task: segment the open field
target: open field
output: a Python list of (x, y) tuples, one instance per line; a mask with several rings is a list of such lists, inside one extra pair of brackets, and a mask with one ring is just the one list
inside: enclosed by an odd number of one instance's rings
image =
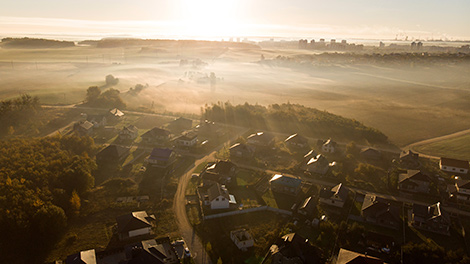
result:
[[(229, 101), (235, 104), (247, 102), (252, 103), (267, 104), (287, 102), (298, 103), (358, 120), (383, 132), (395, 143), (402, 146), (418, 141), (443, 135), (470, 128), (470, 67), (465, 64), (451, 64), (444, 66), (409, 66), (354, 64), (331, 63), (326, 65), (313, 65), (308, 61), (303, 61), (301, 55), (312, 51), (291, 49), (281, 50), (275, 49), (203, 47), (182, 48), (168, 45), (155, 47), (98, 48), (90, 46), (81, 46), (59, 49), (0, 49), (0, 99), (8, 99), (26, 93), (39, 96), (42, 102), (48, 104), (68, 104), (82, 102), (89, 86), (95, 85), (104, 87), (106, 75), (111, 74), (121, 80), (116, 86), (130, 109), (142, 109), (162, 112), (166, 111), (199, 114), (201, 106), (211, 103)], [(149, 85), (136, 96), (126, 92), (137, 84)], [(295, 63), (283, 64), (276, 61), (278, 55), (296, 59)], [(211, 87), (209, 75), (215, 73), (216, 84)], [(276, 63), (259, 63), (262, 53), (267, 60)]]
[(446, 157), (465, 160), (470, 160), (470, 133), (460, 136), (449, 138), (444, 139), (426, 144), (414, 146), (413, 149), (421, 153), (429, 155), (437, 156)]

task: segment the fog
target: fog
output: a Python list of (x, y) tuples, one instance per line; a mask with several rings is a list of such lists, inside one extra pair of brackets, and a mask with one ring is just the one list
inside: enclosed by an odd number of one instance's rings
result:
[[(43, 104), (76, 104), (84, 100), (87, 87), (95, 85), (104, 85), (105, 76), (111, 74), (121, 80), (114, 88), (120, 90), (122, 99), (126, 102), (128, 109), (160, 112), (199, 113), (202, 106), (220, 101), (235, 104), (249, 103), (268, 104), (290, 102), (316, 108), (358, 120), (382, 131), (395, 143), (401, 145), (466, 129), (470, 126), (470, 69), (467, 56), (441, 59), (431, 58), (423, 53), (422, 57), (404, 58), (398, 60), (366, 54), (384, 54), (391, 53), (371, 49), (359, 52), (352, 57), (337, 53), (331, 56), (316, 55), (326, 52), (278, 46), (261, 47), (253, 44), (241, 45), (213, 44), (206, 42), (196, 45), (176, 45), (172, 42), (165, 42), (152, 45), (134, 45), (104, 48), (85, 42), (73, 47), (51, 49), (13, 48), (0, 48), (0, 99), (7, 99), (26, 93), (39, 96)], [(139, 83), (144, 87), (137, 94), (128, 92)]]

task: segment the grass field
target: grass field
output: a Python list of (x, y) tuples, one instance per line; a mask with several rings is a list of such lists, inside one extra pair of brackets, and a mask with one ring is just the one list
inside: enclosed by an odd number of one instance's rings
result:
[(446, 157), (465, 160), (470, 160), (470, 134), (466, 134), (461, 136), (445, 139), (427, 144), (415, 146), (413, 149), (421, 153), (434, 156), (442, 157)]
[[(178, 49), (170, 47), (160, 47), (157, 53), (144, 53), (140, 47), (112, 48), (78, 47), (60, 49), (0, 49), (0, 100), (11, 98), (26, 93), (39, 96), (42, 102), (48, 104), (68, 104), (82, 102), (89, 86), (96, 85), (105, 88), (105, 75), (112, 74), (120, 80), (114, 88), (118, 89), (130, 109), (145, 109), (160, 112), (176, 112), (199, 115), (201, 106), (219, 101), (237, 104), (248, 102), (254, 104), (297, 103), (358, 120), (383, 132), (396, 144), (404, 145), (470, 128), (470, 88), (470, 68), (465, 65), (454, 64), (447, 67), (425, 67), (405, 69), (391, 65), (376, 66), (364, 64), (351, 66), (339, 64), (312, 67), (311, 63), (299, 61), (289, 65), (268, 65), (257, 63), (262, 53), (267, 60), (282, 56), (296, 56), (306, 52), (299, 50), (237, 49), (215, 50), (203, 47), (191, 49)], [(137, 84), (149, 84), (137, 97), (126, 92)], [(207, 63), (199, 66), (180, 66), (181, 58), (191, 61), (199, 59)], [(201, 77), (213, 73), (217, 76), (217, 84), (213, 88)], [(159, 122), (150, 123), (144, 120), (138, 125), (159, 126)]]

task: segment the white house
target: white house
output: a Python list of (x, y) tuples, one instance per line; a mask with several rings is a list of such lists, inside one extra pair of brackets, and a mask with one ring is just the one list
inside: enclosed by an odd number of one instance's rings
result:
[(211, 210), (212, 209), (227, 209), (229, 208), (231, 203), (236, 203), (235, 199), (233, 195), (229, 195), (228, 191), (225, 187), (224, 185), (220, 185), (219, 183), (216, 183), (210, 187), (207, 192), (207, 198), (205, 202), (206, 205), (210, 205)]
[(138, 211), (116, 217), (117, 227), (117, 231), (121, 240), (137, 236), (142, 235), (150, 234), (152, 226), (152, 222), (156, 220), (154, 215), (149, 215), (144, 211)]
[(469, 171), (469, 162), (467, 161), (460, 160), (442, 157), (439, 164), (441, 170), (443, 171), (462, 174), (467, 174)]
[(197, 134), (192, 132), (190, 132), (185, 134), (184, 134), (177, 138), (176, 141), (176, 145), (183, 147), (192, 147), (196, 145), (197, 143)]
[(455, 184), (455, 191), (451, 194), (454, 195), (457, 199), (457, 201), (461, 202), (470, 203), (470, 181), (460, 181), (456, 183)]
[(237, 229), (239, 230), (234, 230), (230, 232), (230, 235), (231, 239), (240, 250), (244, 251), (248, 250), (246, 249), (254, 246), (254, 241), (252, 237), (249, 232), (248, 232), (244, 229)]
[(328, 139), (322, 146), (322, 151), (325, 153), (334, 153), (336, 149), (336, 144), (337, 146), (336, 142), (335, 142), (330, 139)]

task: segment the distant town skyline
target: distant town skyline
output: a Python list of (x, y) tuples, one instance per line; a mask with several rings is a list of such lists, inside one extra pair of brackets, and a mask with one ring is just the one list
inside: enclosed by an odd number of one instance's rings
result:
[(95, 1), (88, 0), (76, 1), (43, 0), (39, 2), (30, 0), (5, 1), (0, 4), (0, 36), (41, 35), (87, 36), (99, 38), (103, 36), (122, 36), (143, 37), (166, 36), (170, 38), (193, 38), (208, 39), (232, 37), (300, 37), (402, 39), (417, 39), (470, 40), (470, 1), (460, 0), (439, 1), (435, 0), (394, 1), (368, 0), (348, 1), (344, 0), (328, 1), (296, 0), (289, 1), (269, 0), (182, 0), (166, 1), (162, 0), (118, 1), (105, 0)]

